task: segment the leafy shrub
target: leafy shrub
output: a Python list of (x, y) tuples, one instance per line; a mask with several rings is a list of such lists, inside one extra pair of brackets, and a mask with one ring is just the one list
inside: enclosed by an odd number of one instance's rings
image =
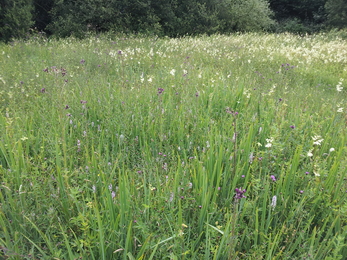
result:
[(8, 41), (12, 38), (20, 38), (24, 37), (34, 23), (33, 18), (33, 4), (32, 0), (2, 0), (0, 4), (0, 40)]
[(326, 3), (325, 7), (327, 12), (327, 25), (331, 27), (342, 28), (347, 28), (347, 1), (345, 0), (328, 0)]

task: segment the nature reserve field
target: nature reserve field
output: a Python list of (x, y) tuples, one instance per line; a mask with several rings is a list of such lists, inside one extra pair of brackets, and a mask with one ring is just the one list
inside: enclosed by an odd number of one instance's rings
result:
[(82, 40), (71, 38), (59, 40), (40, 38), (0, 46), (0, 259), (126, 259), (130, 260), (163, 259), (312, 259), (347, 259), (347, 146), (347, 101), (346, 94), (347, 72), (347, 41), (333, 33), (306, 36), (247, 33), (243, 34), (174, 38), (103, 35)]

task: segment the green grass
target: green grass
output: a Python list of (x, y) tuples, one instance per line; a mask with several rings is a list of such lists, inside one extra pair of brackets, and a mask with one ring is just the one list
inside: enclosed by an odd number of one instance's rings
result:
[[(239, 34), (228, 36), (217, 35), (174, 39), (103, 35), (82, 40), (73, 39), (16, 41), (9, 45), (0, 45), (0, 253), (1, 259), (223, 259), (347, 259), (346, 148), (346, 90), (337, 91), (336, 85), (344, 87), (347, 77), (347, 43), (335, 36), (322, 34), (304, 37), (287, 34)], [(235, 199), (235, 188), (246, 189), (245, 198)], [(274, 195), (277, 203), (272, 205)]]

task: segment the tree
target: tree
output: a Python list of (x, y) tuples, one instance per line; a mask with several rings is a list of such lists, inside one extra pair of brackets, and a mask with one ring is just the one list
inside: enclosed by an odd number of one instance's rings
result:
[(340, 29), (343, 28), (347, 28), (347, 0), (328, 0), (326, 3), (325, 7), (327, 14), (327, 25), (331, 27), (336, 27)]
[(268, 1), (262, 0), (225, 0), (220, 3), (219, 9), (219, 14), (220, 18), (224, 21), (224, 31), (257, 31), (269, 28), (274, 22), (272, 19), (273, 13), (269, 6)]
[(33, 4), (32, 0), (2, 0), (0, 3), (0, 40), (8, 41), (12, 38), (20, 38), (24, 37), (34, 23), (33, 18)]
[(231, 32), (237, 30), (261, 30), (268, 27), (273, 22), (270, 17), (272, 13), (266, 0), (153, 0), (55, 0), (51, 13), (52, 17), (52, 21), (47, 28), (54, 34), (63, 37), (73, 35), (83, 37), (88, 30), (92, 30), (100, 32), (109, 30), (127, 32), (154, 33), (160, 35), (176, 36), (189, 34), (190, 35), (207, 33), (208, 34), (220, 32)]
[(48, 24), (50, 24), (52, 20), (51, 13), (54, 4), (54, 0), (33, 0), (34, 4), (35, 12), (34, 10), (34, 15), (35, 25), (34, 23), (35, 28), (39, 31), (45, 31)]
[(287, 31), (299, 33), (309, 32), (313, 32), (318, 30), (322, 28), (326, 16), (324, 6), (327, 0), (270, 0), (270, 5), (271, 9), (275, 12), (275, 18), (279, 25), (277, 29), (280, 31)]

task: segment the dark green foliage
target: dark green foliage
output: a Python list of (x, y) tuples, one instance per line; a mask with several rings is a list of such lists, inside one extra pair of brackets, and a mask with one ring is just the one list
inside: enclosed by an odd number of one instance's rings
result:
[(322, 26), (325, 20), (325, 11), (324, 6), (327, 0), (270, 0), (270, 6), (275, 13), (275, 18), (278, 22), (277, 31), (286, 31), (296, 33), (315, 32), (322, 28)]
[(89, 31), (106, 31), (152, 33), (160, 35), (176, 36), (189, 34), (190, 35), (206, 33), (209, 34), (219, 32), (231, 32), (237, 30), (258, 30), (266, 28), (272, 23), (270, 16), (272, 13), (266, 1), (262, 0), (249, 0), (245, 1), (235, 0), (198, 0), (190, 1), (176, 0), (168, 1), (160, 0), (156, 1), (132, 0), (123, 1), (115, 0), (98, 0), (94, 1), (90, 0), (85, 1), (79, 0), (73, 2), (65, 0), (56, 0), (51, 13), (53, 18), (52, 23), (47, 27), (51, 32), (59, 36), (67, 36), (71, 35), (82, 36)]
[(117, 0), (78, 0), (74, 1), (60, 0), (56, 0), (51, 13), (53, 18), (52, 23), (48, 26), (48, 30), (57, 35), (63, 37), (71, 35), (82, 36), (89, 31), (100, 32), (112, 30), (116, 31), (131, 32), (138, 32), (154, 28), (158, 19), (154, 14), (150, 6), (150, 4), (144, 1), (132, 0), (121, 1)]
[(339, 28), (339, 29), (347, 27), (347, 0), (328, 0), (325, 6), (327, 14), (327, 22), (328, 26), (333, 27)]
[(2, 0), (0, 3), (0, 40), (8, 41), (12, 38), (20, 38), (24, 37), (29, 30), (33, 24), (33, 4), (32, 0)]
[(18, 38), (23, 37), (30, 31), (42, 31), (60, 37), (67, 37), (71, 35), (82, 38), (89, 33), (114, 32), (151, 34), (173, 37), (187, 35), (222, 33), (228, 33), (238, 31), (248, 31), (271, 30), (277, 32), (285, 31), (299, 34), (316, 32), (324, 28), (324, 26), (342, 28), (346, 27), (347, 21), (347, 0), (199, 0), (82, 0), (2, 0), (0, 4), (0, 40), (7, 41), (11, 38)]
[(35, 27), (38, 31), (42, 31), (46, 30), (47, 25), (50, 24), (51, 20), (52, 20), (51, 17), (50, 13), (54, 3), (54, 0), (34, 0), (34, 4), (35, 10), (34, 15), (35, 23)]

